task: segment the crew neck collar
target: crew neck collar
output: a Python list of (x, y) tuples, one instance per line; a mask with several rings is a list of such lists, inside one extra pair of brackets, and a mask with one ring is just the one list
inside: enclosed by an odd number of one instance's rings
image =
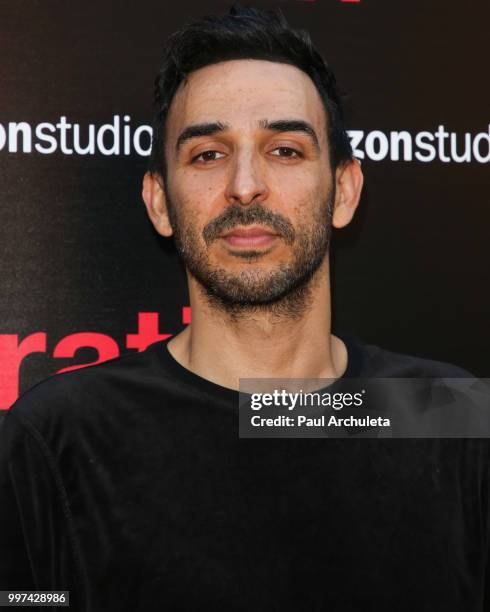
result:
[[(239, 391), (223, 386), (204, 378), (188, 369), (178, 362), (169, 351), (168, 344), (172, 337), (170, 337), (162, 341), (157, 342), (149, 346), (146, 350), (153, 350), (156, 354), (161, 365), (177, 379), (188, 385), (192, 386), (195, 390), (212, 395), (226, 401), (236, 401), (239, 394)], [(343, 375), (334, 381), (334, 385), (343, 379), (359, 377), (362, 369), (363, 359), (362, 345), (353, 336), (343, 333), (335, 332), (335, 335), (339, 337), (344, 343), (346, 347), (348, 356), (347, 367)]]

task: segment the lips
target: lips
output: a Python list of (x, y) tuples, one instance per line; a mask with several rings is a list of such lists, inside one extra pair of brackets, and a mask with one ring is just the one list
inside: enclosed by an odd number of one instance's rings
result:
[(234, 228), (221, 236), (229, 245), (237, 247), (255, 247), (266, 246), (272, 243), (279, 235), (268, 229), (257, 226), (251, 226), (253, 227), (241, 228)]

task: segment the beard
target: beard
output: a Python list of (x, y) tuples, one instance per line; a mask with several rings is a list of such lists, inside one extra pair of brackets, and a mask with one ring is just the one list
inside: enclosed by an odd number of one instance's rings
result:
[[(335, 186), (326, 200), (314, 210), (309, 222), (295, 226), (280, 213), (270, 211), (257, 202), (246, 206), (235, 203), (227, 207), (221, 215), (210, 222), (200, 232), (192, 221), (192, 216), (178, 213), (166, 190), (169, 218), (174, 234), (175, 245), (189, 273), (197, 282), (211, 306), (225, 312), (235, 319), (246, 312), (264, 312), (289, 318), (299, 318), (311, 302), (311, 288), (315, 274), (325, 260), (329, 247), (331, 234), (333, 205), (335, 194)], [(233, 274), (224, 268), (213, 266), (210, 262), (207, 249), (222, 232), (237, 226), (246, 226), (254, 224), (262, 225), (278, 233), (280, 238), (291, 247), (292, 255), (291, 261), (271, 267), (253, 266), (254, 262), (264, 256), (264, 251), (234, 251), (234, 255), (248, 261), (247, 269)]]

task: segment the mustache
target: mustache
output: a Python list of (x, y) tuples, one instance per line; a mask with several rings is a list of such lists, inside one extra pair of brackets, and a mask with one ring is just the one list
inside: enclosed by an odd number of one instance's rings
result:
[(295, 239), (295, 231), (291, 222), (282, 215), (264, 208), (260, 203), (255, 203), (250, 205), (245, 208), (236, 202), (224, 210), (223, 213), (204, 227), (203, 232), (203, 238), (207, 245), (217, 238), (223, 231), (231, 229), (238, 225), (243, 226), (258, 224), (266, 227), (274, 231), (284, 238), (287, 244), (292, 244)]

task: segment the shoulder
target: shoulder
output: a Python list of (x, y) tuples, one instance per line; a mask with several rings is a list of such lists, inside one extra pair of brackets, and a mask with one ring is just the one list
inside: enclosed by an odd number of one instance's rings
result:
[(351, 348), (358, 356), (359, 362), (358, 375), (367, 377), (402, 378), (474, 378), (474, 375), (458, 365), (449, 363), (396, 352), (382, 348), (376, 345), (366, 344), (351, 336), (342, 335), (342, 339), (348, 346), (349, 352)]
[(26, 428), (41, 431), (54, 430), (62, 421), (65, 428), (70, 420), (90, 419), (94, 413), (118, 404), (129, 388), (138, 384), (152, 367), (151, 351), (147, 350), (139, 353), (126, 353), (118, 357), (96, 364), (87, 366), (76, 370), (55, 374), (41, 381), (22, 394), (7, 412), (13, 416), (16, 421), (23, 424)]

